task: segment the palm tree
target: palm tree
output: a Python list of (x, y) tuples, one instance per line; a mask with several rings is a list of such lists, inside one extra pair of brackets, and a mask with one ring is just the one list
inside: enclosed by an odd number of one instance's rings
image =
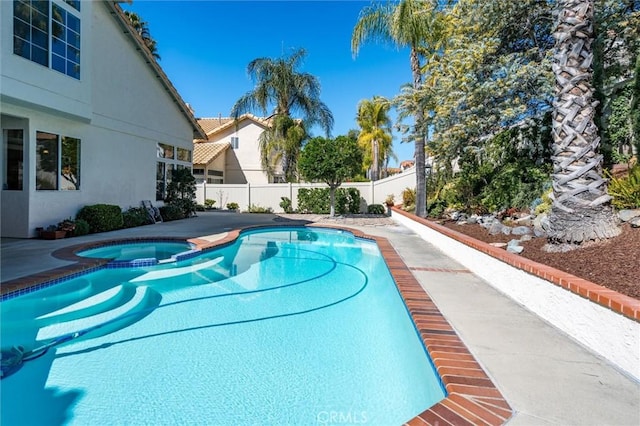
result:
[(372, 181), (380, 179), (380, 169), (391, 152), (392, 143), (391, 126), (391, 121), (388, 115), (391, 104), (386, 98), (379, 96), (375, 96), (372, 100), (366, 99), (361, 101), (358, 106), (357, 122), (361, 129), (357, 139), (358, 143), (365, 154), (364, 162), (364, 166), (370, 168), (370, 177)]
[[(439, 32), (437, 28), (437, 9), (439, 5), (439, 0), (402, 0), (396, 3), (382, 4), (378, 3), (367, 7), (363, 9), (353, 31), (351, 45), (353, 54), (357, 55), (361, 45), (366, 41), (373, 40), (380, 40), (390, 42), (399, 47), (410, 47), (410, 62), (414, 88), (418, 89), (422, 83), (420, 56), (422, 51), (429, 51), (435, 47), (439, 38)], [(415, 135), (416, 193), (416, 215), (422, 217), (426, 216), (425, 132), (418, 130)], [(422, 111), (416, 111), (415, 118), (416, 129), (424, 129), (422, 124), (424, 115)]]
[(550, 224), (549, 241), (556, 244), (565, 244), (569, 247), (591, 240), (611, 238), (621, 233), (609, 202), (611, 198), (607, 193), (606, 181), (602, 173), (602, 155), (597, 153), (600, 141), (597, 127), (594, 122), (594, 114), (596, 103), (593, 98), (594, 90), (592, 86), (593, 32), (594, 0), (559, 0), (555, 33), (556, 45), (553, 61), (553, 70), (556, 80), (556, 95), (554, 102), (552, 129), (553, 143), (553, 172), (552, 176), (554, 200), (549, 218)]
[(133, 28), (138, 34), (142, 39), (145, 45), (154, 58), (157, 60), (161, 59), (161, 58), (157, 51), (157, 43), (151, 36), (149, 28), (147, 22), (142, 20), (142, 19), (137, 13), (128, 11), (124, 11), (124, 13), (128, 18)]
[[(297, 173), (297, 159), (303, 142), (307, 137), (306, 129), (318, 124), (329, 137), (334, 121), (329, 109), (320, 99), (320, 82), (315, 76), (297, 71), (306, 55), (304, 48), (293, 51), (291, 55), (276, 59), (263, 57), (255, 59), (248, 64), (247, 71), (256, 86), (238, 99), (232, 108), (231, 115), (236, 119), (242, 114), (257, 109), (266, 114), (271, 107), (272, 126), (261, 135), (260, 146), (263, 167), (271, 177), (275, 171), (274, 158), (280, 163), (287, 181), (295, 180)], [(301, 121), (292, 119), (292, 114), (300, 114)]]

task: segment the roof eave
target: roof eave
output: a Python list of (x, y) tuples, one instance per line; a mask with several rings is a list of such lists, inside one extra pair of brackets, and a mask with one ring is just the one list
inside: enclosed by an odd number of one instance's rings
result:
[[(144, 44), (144, 42), (137, 32), (130, 26), (128, 19), (121, 8), (118, 3), (123, 3), (123, 1), (106, 0), (105, 3), (125, 34), (128, 34), (135, 46), (137, 51), (142, 55), (145, 61), (154, 72), (183, 114), (188, 120), (193, 128), (194, 138), (200, 137), (207, 140), (207, 135), (197, 121), (192, 112), (175, 88), (154, 57)], [(124, 3), (132, 3), (129, 0)]]

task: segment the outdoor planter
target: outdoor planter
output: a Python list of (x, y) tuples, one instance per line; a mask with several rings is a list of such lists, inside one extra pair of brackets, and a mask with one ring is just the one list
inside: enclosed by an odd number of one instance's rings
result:
[(39, 235), (41, 239), (51, 240), (65, 238), (67, 233), (67, 231), (63, 230), (55, 230), (53, 231), (41, 230)]

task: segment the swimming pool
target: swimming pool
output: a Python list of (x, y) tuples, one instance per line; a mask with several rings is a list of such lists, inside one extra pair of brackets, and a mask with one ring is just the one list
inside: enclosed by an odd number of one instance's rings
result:
[(123, 262), (144, 259), (155, 259), (158, 261), (168, 260), (179, 254), (192, 250), (194, 246), (187, 242), (165, 241), (134, 241), (123, 243), (106, 245), (78, 252), (77, 255), (83, 257), (111, 259), (115, 261)]
[(95, 325), (110, 323), (93, 333), (47, 352), (2, 381), (2, 424), (51, 423), (86, 424), (120, 423), (139, 424), (201, 423), (206, 424), (310, 424), (351, 419), (351, 423), (398, 424), (407, 421), (444, 397), (444, 392), (376, 245), (343, 232), (302, 228), (244, 232), (236, 243), (181, 262), (148, 267), (102, 270), (23, 296), (2, 302), (2, 347), (18, 344), (29, 346)]

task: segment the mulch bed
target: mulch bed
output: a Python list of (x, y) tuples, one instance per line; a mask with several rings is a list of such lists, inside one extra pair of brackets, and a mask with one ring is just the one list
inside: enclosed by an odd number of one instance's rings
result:
[[(640, 299), (640, 228), (633, 228), (627, 224), (621, 226), (622, 233), (618, 237), (602, 242), (587, 244), (583, 247), (568, 252), (552, 253), (541, 250), (546, 243), (545, 238), (535, 238), (521, 244), (524, 248), (521, 256), (572, 274), (623, 294)], [(482, 241), (489, 243), (499, 242), (504, 243), (519, 237), (508, 235), (490, 235), (487, 230), (479, 225), (472, 224), (458, 225), (454, 222), (438, 222), (447, 227)]]

